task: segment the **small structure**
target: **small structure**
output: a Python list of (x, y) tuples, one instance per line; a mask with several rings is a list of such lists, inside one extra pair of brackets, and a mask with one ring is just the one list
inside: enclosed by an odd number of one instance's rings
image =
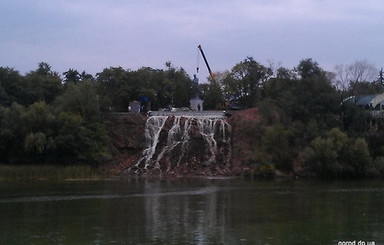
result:
[(193, 111), (203, 111), (203, 100), (198, 97), (196, 97), (190, 100), (190, 109)]
[(129, 104), (129, 111), (133, 113), (140, 113), (141, 111), (141, 102), (139, 101), (131, 101)]

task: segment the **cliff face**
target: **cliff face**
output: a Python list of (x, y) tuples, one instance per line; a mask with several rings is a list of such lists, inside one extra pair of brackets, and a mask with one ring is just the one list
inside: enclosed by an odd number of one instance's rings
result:
[(239, 174), (250, 169), (245, 165), (252, 157), (255, 151), (256, 144), (258, 139), (256, 134), (253, 133), (257, 131), (257, 128), (254, 128), (256, 124), (262, 120), (261, 115), (258, 108), (253, 108), (234, 112), (228, 120), (229, 123), (232, 127), (232, 140), (231, 138), (232, 146), (232, 157), (231, 161), (232, 167), (232, 172), (235, 174)]
[[(108, 165), (118, 174), (157, 174), (180, 175), (236, 175), (248, 170), (243, 166), (244, 158), (247, 158), (252, 150), (253, 135), (249, 135), (248, 130), (243, 130), (261, 119), (258, 109), (249, 109), (236, 112), (226, 120), (218, 119), (196, 119), (181, 117), (175, 117), (157, 118), (155, 122), (148, 121), (146, 116), (139, 114), (116, 114), (110, 116), (109, 125), (113, 158)], [(147, 122), (147, 132), (145, 128)]]
[(141, 114), (110, 114), (107, 119), (106, 119), (109, 131), (109, 135), (111, 140), (110, 144), (110, 148), (112, 153), (112, 159), (107, 163), (106, 167), (114, 172), (118, 175), (122, 173), (126, 168), (134, 164), (139, 159), (146, 144), (145, 133), (145, 125), (147, 117)]
[(230, 144), (230, 126), (223, 117), (192, 116), (184, 115), (182, 116), (155, 116), (148, 118), (146, 128), (147, 146), (137, 164), (128, 169), (129, 173), (133, 174), (192, 175), (229, 175), (231, 145)]

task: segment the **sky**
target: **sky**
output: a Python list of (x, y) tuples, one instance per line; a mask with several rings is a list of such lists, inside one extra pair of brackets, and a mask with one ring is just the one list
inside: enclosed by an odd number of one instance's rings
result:
[(24, 74), (37, 68), (39, 62), (46, 62), (51, 65), (52, 70), (62, 73), (71, 68), (95, 74), (106, 68), (120, 66), (126, 69), (136, 70), (143, 66), (158, 69), (165, 69), (165, 62), (170, 61), (176, 68), (184, 68), (191, 78), (196, 72), (196, 66), (200, 67), (198, 77), (204, 81), (208, 75), (204, 62), (198, 52), (197, 46), (201, 44), (211, 67), (214, 72), (230, 70), (234, 65), (251, 56), (261, 64), (279, 66), (291, 69), (298, 65), (301, 60), (312, 57), (324, 70), (332, 71), (336, 65), (347, 65), (364, 59), (379, 68), (384, 66), (384, 2), (380, 0), (194, 0), (0, 0), (0, 66), (13, 68)]

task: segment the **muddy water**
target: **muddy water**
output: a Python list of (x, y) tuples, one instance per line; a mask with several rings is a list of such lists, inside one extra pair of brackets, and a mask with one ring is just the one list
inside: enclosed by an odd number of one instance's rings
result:
[(311, 181), (246, 181), (239, 179), (215, 179), (189, 178), (187, 179), (165, 180), (132, 179), (121, 181), (0, 182), (0, 244), (34, 244), (41, 245), (61, 244), (65, 245), (100, 244), (354, 244), (384, 244), (384, 182), (376, 181), (353, 181), (333, 182)]

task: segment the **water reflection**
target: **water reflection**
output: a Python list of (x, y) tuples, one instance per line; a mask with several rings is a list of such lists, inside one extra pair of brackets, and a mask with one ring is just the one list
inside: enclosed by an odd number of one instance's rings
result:
[(280, 182), (268, 181), (248, 182), (236, 179), (187, 179), (165, 180), (131, 179), (124, 181), (73, 182), (49, 183), (44, 182), (16, 183), (0, 182), (0, 244), (145, 244), (336, 244), (341, 240), (374, 241), (378, 244), (384, 244), (384, 182), (346, 182), (328, 183), (312, 181), (302, 182)]
[(147, 224), (146, 231), (149, 237), (153, 237), (157, 241), (165, 241), (177, 243), (181, 234), (186, 241), (190, 241), (197, 244), (203, 244), (208, 241), (212, 240), (223, 243), (225, 239), (224, 227), (226, 218), (225, 215), (229, 202), (218, 197), (220, 191), (224, 190), (216, 186), (201, 187), (195, 188), (189, 191), (171, 191), (172, 196), (157, 195), (154, 193), (161, 193), (164, 189), (161, 182), (145, 182), (145, 193), (153, 193), (156, 195), (146, 195), (145, 202), (145, 215)]

